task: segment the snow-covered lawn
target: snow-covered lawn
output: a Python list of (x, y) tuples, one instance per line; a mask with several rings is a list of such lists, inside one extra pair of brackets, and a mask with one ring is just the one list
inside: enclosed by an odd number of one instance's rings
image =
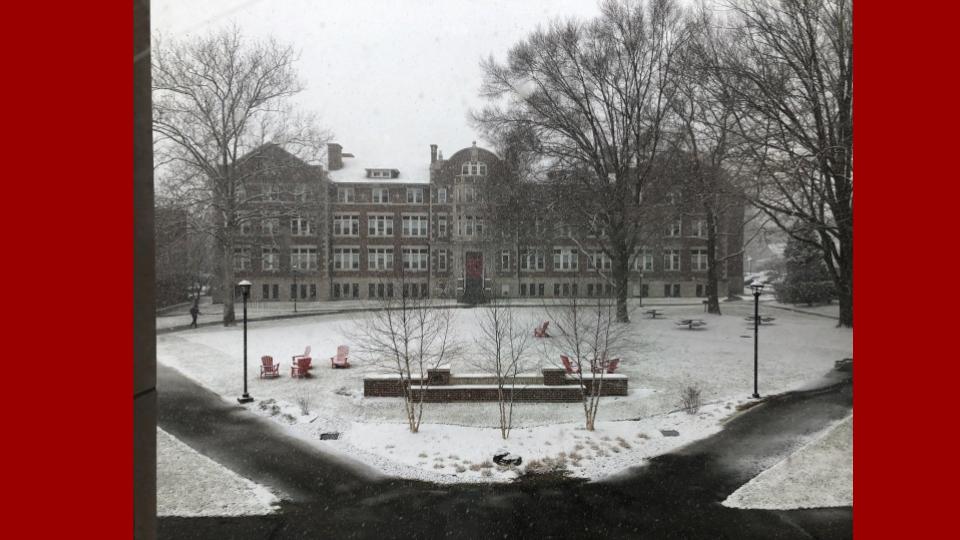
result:
[(168, 433), (158, 428), (157, 433), (157, 513), (161, 516), (207, 516), (268, 514), (276, 511), (277, 497), (266, 488), (238, 475), (214, 461), (200, 454)]
[(851, 506), (853, 502), (853, 415), (829, 429), (822, 435), (768, 470), (764, 471), (729, 496), (723, 505), (738, 508), (779, 509), (810, 508), (842, 506)]
[[(752, 313), (752, 302), (723, 303), (724, 316), (705, 315), (700, 306), (670, 306), (662, 308), (668, 318), (649, 320), (636, 311), (630, 324), (634, 343), (623, 355), (619, 372), (629, 376), (629, 396), (603, 398), (595, 435), (577, 429), (583, 425), (583, 409), (580, 403), (539, 403), (515, 405), (515, 432), (506, 444), (499, 438), (496, 403), (426, 404), (420, 434), (407, 434), (400, 398), (363, 398), (363, 374), (383, 372), (362, 358), (351, 358), (352, 369), (331, 370), (329, 360), (340, 343), (350, 345), (355, 326), (364, 323), (363, 314), (254, 322), (248, 327), (249, 391), (257, 400), (247, 408), (289, 426), (291, 432), (318, 445), (365, 460), (388, 474), (442, 481), (509, 479), (513, 472), (472, 470), (469, 465), (480, 465), (502, 446), (528, 460), (568, 455), (589, 438), (604, 452), (593, 450), (576, 466), (568, 459), (568, 467), (574, 475), (597, 479), (625, 466), (641, 464), (643, 458), (662, 453), (719, 429), (719, 421), (753, 393), (753, 341), (744, 316)], [(825, 318), (777, 310), (775, 324), (760, 328), (760, 393), (765, 395), (793, 389), (822, 376), (841, 358), (852, 356), (852, 332)], [(158, 361), (177, 369), (232, 402), (242, 390), (242, 331), (239, 325), (233, 328), (212, 327), (158, 336)], [(452, 373), (476, 372), (477, 347), (472, 345), (479, 309), (449, 311), (468, 346), (464, 357), (451, 362)], [(559, 365), (560, 339), (536, 339), (528, 355), (531, 371)], [(688, 383), (702, 387), (705, 406), (701, 415), (673, 414), (679, 407), (679, 390)], [(290, 379), (290, 357), (301, 352), (311, 344), (315, 364), (310, 379)], [(280, 379), (258, 379), (260, 355), (270, 355), (282, 365)], [(706, 329), (692, 331), (675, 326), (675, 319), (693, 316), (708, 321)], [(546, 317), (540, 308), (532, 307), (520, 310), (530, 329)], [(340, 441), (318, 441), (319, 432), (342, 432)], [(677, 429), (680, 437), (662, 437), (658, 429)], [(632, 446), (614, 452), (618, 436)], [(309, 414), (302, 415), (296, 403), (306, 399)], [(636, 433), (647, 433), (650, 437), (637, 445)], [(437, 467), (436, 457), (443, 457), (442, 467)], [(455, 461), (467, 470), (458, 472)]]

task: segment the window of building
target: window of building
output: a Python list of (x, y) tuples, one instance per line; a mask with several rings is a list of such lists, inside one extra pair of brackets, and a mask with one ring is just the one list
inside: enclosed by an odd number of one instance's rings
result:
[(243, 271), (250, 270), (251, 266), (250, 258), (251, 258), (249, 247), (234, 247), (234, 269), (238, 271)]
[(353, 203), (355, 200), (355, 193), (354, 188), (340, 187), (342, 188), (337, 188), (337, 201), (340, 203)]
[(316, 246), (291, 246), (291, 268), (301, 270), (317, 270), (317, 250)]
[(706, 271), (708, 266), (707, 263), (707, 253), (706, 249), (690, 249), (691, 259), (691, 271)]
[(279, 218), (269, 218), (261, 220), (261, 226), (262, 234), (271, 236), (275, 235), (279, 233), (280, 226), (280, 222)]
[(403, 248), (402, 252), (403, 266), (404, 270), (417, 271), (426, 271), (428, 268), (428, 248)]
[(373, 188), (372, 193), (372, 202), (377, 203), (384, 204), (389, 203), (389, 188)]
[(501, 296), (504, 297), (509, 297), (510, 295), (510, 285), (508, 284), (502, 284), (501, 287)]
[(253, 234), (253, 225), (249, 221), (245, 221), (240, 224), (240, 234), (246, 236)]
[(428, 217), (425, 215), (404, 215), (402, 218), (402, 236), (407, 237), (426, 237), (428, 229)]
[(264, 189), (264, 200), (270, 202), (279, 202), (281, 199), (281, 187), (277, 184), (267, 184)]
[(406, 197), (407, 203), (424, 203), (423, 188), (407, 188), (406, 193)]
[(335, 247), (333, 250), (333, 264), (334, 270), (359, 270), (360, 250), (358, 247)]
[(704, 296), (704, 288), (703, 284), (696, 284), (696, 297), (700, 297)]
[(553, 269), (556, 271), (574, 271), (578, 269), (578, 259), (576, 249), (570, 248), (554, 248)]
[(653, 271), (653, 255), (649, 249), (645, 248), (641, 248), (635, 252), (633, 260), (633, 270), (638, 271)]
[(447, 189), (445, 188), (440, 188), (437, 192), (437, 202), (440, 204), (446, 204), (447, 202)]
[(458, 220), (457, 224), (458, 228), (458, 235), (470, 237), (478, 236), (482, 236), (484, 225), (484, 218), (473, 216), (467, 216), (458, 216)]
[(590, 253), (589, 262), (591, 268), (601, 270), (612, 270), (612, 260), (608, 255), (601, 251), (594, 251)]
[(270, 297), (270, 291), (269, 284), (263, 284), (262, 287), (262, 293), (261, 297), (264, 299), (269, 299)]
[(510, 271), (510, 250), (501, 250), (500, 257), (500, 269), (504, 271)]
[(530, 249), (526, 250), (522, 250), (520, 254), (520, 270), (525, 271), (543, 271), (545, 268), (545, 257), (543, 251), (539, 249)]
[(290, 223), (292, 236), (308, 236), (313, 234), (312, 221), (304, 218), (293, 218)]
[(368, 248), (368, 269), (378, 271), (393, 270), (393, 263), (394, 259), (393, 248)]
[(443, 238), (447, 237), (447, 215), (442, 215), (438, 217), (437, 228), (437, 236)]
[(333, 286), (332, 294), (333, 298), (341, 298), (342, 294), (341, 289), (341, 284), (339, 283), (334, 283)]
[(290, 287), (290, 298), (291, 300), (297, 298), (297, 285), (295, 284), (291, 284)]
[(341, 214), (335, 214), (333, 221), (333, 236), (359, 236), (359, 216), (355, 215)]
[(388, 236), (393, 236), (394, 219), (393, 215), (388, 214), (384, 215), (375, 214), (368, 216), (368, 236), (377, 236), (381, 237)]
[(693, 227), (694, 236), (701, 238), (707, 238), (707, 230), (706, 221), (702, 219), (694, 220)]
[(560, 295), (560, 284), (558, 283), (554, 283), (554, 291), (553, 295), (556, 297), (559, 297)]
[(480, 176), (485, 176), (487, 173), (487, 168), (485, 163), (481, 162), (466, 162), (462, 164), (461, 175)]
[(437, 271), (447, 271), (448, 254), (446, 249), (440, 249), (437, 253)]
[(680, 271), (680, 249), (664, 249), (664, 271)]
[(678, 237), (682, 235), (682, 219), (676, 219), (668, 225), (667, 236), (674, 237)]
[(274, 271), (279, 270), (279, 249), (272, 247), (263, 247), (261, 253), (262, 271)]
[(527, 284), (525, 283), (520, 283), (519, 288), (519, 296), (523, 297), (528, 295), (527, 294)]

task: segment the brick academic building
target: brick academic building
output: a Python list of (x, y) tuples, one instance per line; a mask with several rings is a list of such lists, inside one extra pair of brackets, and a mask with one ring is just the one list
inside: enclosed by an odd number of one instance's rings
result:
[[(613, 286), (602, 276), (610, 274), (611, 262), (594, 244), (575, 244), (568, 226), (537, 222), (535, 239), (521, 246), (496, 232), (496, 224), (483, 212), (484, 191), (505, 173), (503, 162), (495, 154), (474, 144), (444, 159), (435, 144), (430, 147), (429, 161), (409, 157), (410, 164), (366, 163), (334, 143), (328, 146), (328, 169), (321, 174), (300, 175), (298, 179), (276, 179), (271, 182), (303, 184), (281, 189), (266, 182), (260, 188), (266, 193), (296, 192), (300, 202), (295, 215), (244, 224), (235, 244), (235, 277), (252, 281), (251, 301), (315, 301), (377, 298), (404, 293), (462, 300), (478, 299), (482, 294), (515, 298), (611, 295)], [(706, 294), (707, 264), (705, 219), (674, 204), (675, 211), (665, 213), (659, 235), (631, 258), (629, 294), (634, 297), (698, 297)], [(743, 205), (739, 204), (726, 212), (719, 226), (718, 257), (721, 261), (719, 295), (740, 294), (743, 282)], [(270, 199), (256, 204), (271, 205)]]

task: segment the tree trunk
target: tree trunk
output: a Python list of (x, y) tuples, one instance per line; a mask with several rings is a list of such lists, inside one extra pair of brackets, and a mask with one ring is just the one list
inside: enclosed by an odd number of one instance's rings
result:
[(840, 253), (840, 258), (838, 265), (839, 282), (837, 284), (837, 289), (839, 304), (839, 326), (853, 328), (853, 241), (852, 228), (843, 228), (841, 232), (839, 249)]
[(706, 208), (706, 224), (708, 233), (707, 238), (707, 285), (706, 289), (707, 301), (707, 312), (713, 314), (721, 315), (718, 294), (718, 279), (719, 270), (717, 262), (717, 240), (718, 234), (717, 217), (711, 208)]
[(232, 240), (227, 240), (222, 247), (221, 268), (222, 281), (221, 284), (221, 291), (223, 298), (223, 322), (224, 326), (231, 326), (235, 324), (236, 319), (234, 306), (235, 292), (234, 256), (233, 249)]
[(628, 272), (630, 254), (621, 241), (616, 248), (612, 262), (616, 293), (616, 321), (622, 323), (630, 322), (627, 302), (628, 298), (629, 278), (629, 270)]

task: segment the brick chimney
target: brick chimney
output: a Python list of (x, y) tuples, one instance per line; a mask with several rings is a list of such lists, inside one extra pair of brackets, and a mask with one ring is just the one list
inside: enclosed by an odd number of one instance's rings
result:
[(342, 146), (337, 143), (328, 143), (328, 170), (333, 171), (338, 170), (343, 168), (342, 153)]
[(438, 148), (437, 144), (431, 144), (430, 147), (430, 153), (431, 157), (430, 162), (431, 164), (436, 162), (437, 160), (437, 154)]

